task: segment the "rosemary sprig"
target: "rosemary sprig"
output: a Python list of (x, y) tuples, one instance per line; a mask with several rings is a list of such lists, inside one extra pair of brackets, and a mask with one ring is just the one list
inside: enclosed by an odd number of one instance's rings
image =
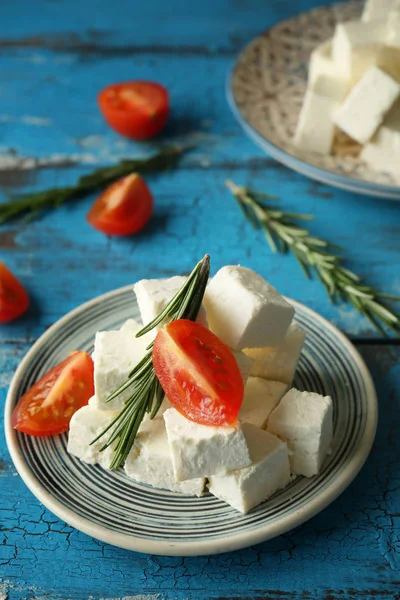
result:
[[(91, 442), (91, 445), (110, 431), (110, 435), (101, 449), (101, 452), (116, 442), (114, 454), (110, 469), (117, 469), (123, 465), (131, 449), (146, 412), (150, 414), (151, 419), (155, 417), (163, 400), (164, 393), (154, 371), (152, 360), (153, 341), (147, 348), (147, 353), (131, 372), (126, 382), (108, 398), (107, 402), (111, 401), (130, 386), (134, 386), (132, 394), (126, 401), (123, 409), (104, 431)], [(165, 319), (169, 321), (180, 319), (196, 320), (203, 298), (209, 277), (210, 269), (210, 259), (207, 254), (196, 266), (185, 282), (163, 311), (150, 323), (137, 333), (135, 337), (140, 337), (154, 328)]]
[(262, 229), (273, 252), (283, 252), (292, 251), (307, 278), (314, 274), (324, 286), (332, 303), (338, 300), (349, 302), (357, 311), (367, 318), (372, 325), (381, 333), (385, 335), (384, 325), (398, 335), (400, 334), (400, 315), (386, 306), (384, 299), (400, 301), (400, 297), (383, 293), (365, 284), (362, 278), (346, 268), (342, 266), (343, 258), (339, 253), (341, 248), (321, 238), (312, 236), (309, 230), (299, 225), (297, 221), (313, 220), (312, 215), (286, 212), (272, 204), (277, 198), (251, 190), (228, 181), (226, 183), (240, 207), (244, 215), (256, 229)]
[(147, 174), (166, 170), (175, 166), (188, 147), (170, 146), (164, 148), (157, 153), (147, 158), (141, 158), (121, 161), (115, 165), (98, 169), (87, 175), (80, 177), (75, 185), (66, 187), (54, 188), (20, 196), (0, 204), (0, 224), (27, 215), (28, 219), (34, 218), (41, 212), (45, 210), (58, 207), (68, 201), (80, 199), (89, 194), (103, 189), (122, 177), (134, 172), (141, 174)]

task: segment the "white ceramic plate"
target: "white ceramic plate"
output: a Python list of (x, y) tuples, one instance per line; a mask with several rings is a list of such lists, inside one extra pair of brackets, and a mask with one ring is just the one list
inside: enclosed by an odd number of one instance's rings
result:
[(366, 460), (374, 438), (377, 422), (377, 405), (374, 387), (366, 366), (353, 346), (338, 330), (312, 311), (295, 302), (296, 320), (308, 333), (295, 380), (296, 387), (331, 395), (334, 402), (334, 436), (331, 455), (327, 459), (319, 476), (309, 479), (299, 478), (248, 514), (243, 515), (209, 494), (201, 498), (186, 496), (157, 489), (130, 480), (121, 472), (106, 471), (97, 466), (86, 465), (66, 452), (67, 434), (46, 438), (35, 438), (15, 431), (11, 425), (11, 413), (19, 398), (36, 380), (76, 348), (91, 352), (96, 331), (118, 327), (129, 317), (138, 318), (138, 308), (130, 286), (101, 296), (71, 312), (50, 328), (35, 344), (23, 360), (14, 376), (7, 396), (5, 422), (7, 444), (16, 468), (30, 490), (49, 510), (72, 526), (100, 540), (124, 548), (159, 555), (201, 555), (230, 551), (263, 541), (283, 533), (309, 519), (333, 501), (352, 481)]
[(373, 171), (357, 157), (325, 156), (310, 152), (304, 153), (295, 148), (292, 142), (306, 88), (309, 55), (315, 47), (332, 36), (336, 23), (359, 18), (363, 3), (353, 2), (320, 7), (282, 22), (268, 30), (249, 44), (240, 55), (228, 79), (227, 92), (229, 103), (236, 117), (248, 135), (271, 156), (292, 169), (319, 181), (351, 191), (368, 195), (400, 200), (400, 171), (398, 180), (382, 172)]

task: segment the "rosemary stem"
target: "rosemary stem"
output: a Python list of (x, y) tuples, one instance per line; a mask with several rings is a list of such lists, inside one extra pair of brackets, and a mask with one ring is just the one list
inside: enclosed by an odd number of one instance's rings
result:
[(149, 157), (121, 161), (115, 165), (101, 168), (79, 178), (76, 184), (72, 186), (49, 189), (13, 198), (0, 204), (0, 224), (25, 216), (29, 219), (37, 216), (42, 211), (58, 207), (68, 201), (81, 199), (89, 194), (104, 189), (119, 179), (134, 172), (141, 174), (148, 174), (174, 168), (184, 153), (191, 149), (191, 147), (175, 146), (169, 146), (162, 149), (157, 153)]
[(306, 277), (313, 273), (325, 288), (331, 302), (339, 300), (348, 302), (361, 314), (381, 333), (385, 332), (384, 326), (400, 336), (400, 315), (389, 308), (383, 301), (388, 300), (399, 301), (400, 297), (378, 291), (365, 283), (361, 277), (341, 265), (344, 256), (333, 251), (341, 252), (341, 248), (321, 238), (315, 237), (306, 229), (299, 225), (297, 221), (304, 221), (312, 219), (312, 215), (293, 213), (278, 210), (261, 199), (269, 196), (249, 190), (230, 181), (225, 182), (242, 210), (243, 215), (257, 228), (262, 229), (273, 252), (290, 250), (296, 258)]

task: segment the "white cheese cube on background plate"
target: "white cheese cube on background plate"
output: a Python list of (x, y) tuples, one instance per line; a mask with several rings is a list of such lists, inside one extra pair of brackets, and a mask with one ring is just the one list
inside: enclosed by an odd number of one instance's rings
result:
[(363, 148), (360, 156), (372, 169), (390, 173), (396, 178), (400, 180), (400, 103), (398, 102), (388, 114), (384, 122), (370, 142)]
[(387, 27), (386, 22), (382, 21), (360, 22), (362, 21), (348, 21), (348, 22), (337, 24), (332, 41), (332, 57), (344, 79), (348, 80), (351, 86), (357, 83), (368, 69), (374, 66), (385, 67), (385, 56), (383, 51), (387, 35)]
[(388, 46), (391, 46), (396, 48), (400, 48), (400, 0), (392, 0), (391, 8), (388, 15), (387, 22), (387, 28), (388, 26), (386, 42)]
[(315, 152), (324, 155), (329, 154), (331, 150), (333, 142), (335, 129), (333, 121), (333, 116), (346, 92), (348, 87), (348, 82), (338, 76), (334, 77), (330, 77), (325, 75), (318, 75), (313, 82), (308, 88), (305, 95), (299, 117), (293, 143), (300, 150), (311, 152)]
[(363, 11), (361, 19), (363, 22), (378, 21), (385, 21), (388, 17), (390, 11), (392, 7), (393, 0), (366, 0)]
[(68, 437), (68, 444), (67, 449), (69, 453), (77, 457), (87, 464), (100, 464), (104, 469), (109, 469), (113, 456), (114, 448), (115, 444), (101, 452), (100, 449), (107, 440), (107, 434), (91, 445), (90, 444), (98, 435), (104, 431), (117, 416), (119, 411), (101, 411), (89, 405), (83, 407), (76, 412), (71, 419)]
[(340, 89), (333, 93), (333, 97), (337, 97), (339, 94), (339, 100), (347, 91), (349, 83), (344, 77), (332, 57), (332, 39), (329, 39), (316, 47), (311, 54), (309, 63), (308, 78), (308, 84), (311, 90), (313, 89), (318, 80), (322, 77), (333, 82), (338, 82), (341, 87)]
[(261, 348), (252, 348), (244, 349), (244, 353), (253, 360), (250, 376), (262, 378), (291, 384), (293, 380), (300, 355), (307, 334), (296, 324), (291, 324), (281, 345)]
[[(181, 276), (173, 276), (175, 277), (160, 279), (144, 279), (137, 282), (133, 287), (136, 296), (142, 319), (144, 325), (148, 324), (164, 310), (169, 302), (187, 280), (187, 277)], [(197, 322), (208, 328), (206, 313), (202, 305), (197, 320)], [(157, 329), (161, 328), (163, 324), (160, 324)]]
[(158, 417), (142, 424), (132, 449), (127, 458), (124, 468), (127, 475), (138, 482), (147, 484), (157, 488), (164, 489), (185, 494), (192, 495), (201, 496), (203, 492), (205, 484), (205, 478), (197, 478), (186, 481), (178, 482), (175, 479), (171, 454), (164, 421), (162, 417)]
[(360, 81), (355, 86), (350, 92), (343, 103), (334, 115), (334, 121), (339, 128), (352, 138), (362, 144), (365, 144), (374, 134), (383, 121), (386, 114), (398, 99), (400, 95), (400, 84), (379, 68), (374, 67), (367, 71)]
[(210, 328), (221, 340), (234, 350), (240, 350), (247, 347), (274, 345), (280, 344), (294, 316), (294, 309), (276, 290), (259, 275), (250, 269), (238, 266), (226, 266), (219, 270), (209, 283), (204, 298), (204, 303)]
[(333, 412), (332, 401), (330, 397), (311, 392), (302, 392), (292, 388), (283, 398), (275, 410), (271, 414), (268, 421), (267, 430), (287, 443), (289, 451), (289, 457), (292, 471), (296, 474), (308, 477), (318, 474), (330, 447), (333, 433)]
[(231, 426), (217, 427), (201, 425), (188, 420), (176, 410), (172, 408), (163, 413), (172, 457), (175, 478), (178, 482), (189, 479), (205, 477), (219, 472), (248, 466), (251, 461), (245, 438), (239, 422)]
[(290, 469), (287, 448), (286, 444), (274, 436), (248, 423), (243, 423), (243, 429), (249, 448), (252, 464), (245, 468), (214, 475), (209, 478), (209, 491), (242, 513), (246, 513), (269, 497), (278, 490), (284, 488), (290, 481)]
[(268, 419), (271, 413), (276, 407), (281, 399), (287, 391), (287, 384), (276, 381), (269, 381), (256, 377), (250, 377), (246, 383), (244, 397), (239, 416), (241, 421), (250, 423), (260, 428), (264, 429), (267, 425)]
[(134, 366), (142, 359), (147, 352), (146, 348), (154, 338), (153, 331), (139, 338), (134, 337), (142, 326), (133, 320), (129, 320), (118, 330), (98, 332), (95, 338), (94, 361), (95, 407), (102, 410), (120, 410), (123, 406), (125, 400), (129, 398), (132, 393), (132, 386), (125, 390), (110, 402), (106, 402), (108, 396), (118, 389), (127, 379)]

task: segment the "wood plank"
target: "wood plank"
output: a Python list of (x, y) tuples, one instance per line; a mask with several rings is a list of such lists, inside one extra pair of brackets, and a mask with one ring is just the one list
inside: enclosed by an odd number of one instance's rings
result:
[[(49, 47), (57, 51), (69, 50), (85, 57), (95, 54), (106, 56), (123, 47), (131, 50), (132, 55), (152, 50), (158, 53), (177, 53), (183, 58), (195, 54), (213, 55), (217, 53), (234, 53), (256, 34), (275, 23), (287, 17), (320, 4), (317, 0), (293, 0), (289, 3), (273, 0), (266, 5), (264, 0), (226, 0), (183, 3), (179, 0), (170, 0), (167, 4), (156, 2), (143, 3), (139, 6), (129, 0), (119, 0), (117, 8), (105, 0), (87, 0), (83, 3), (78, 0), (59, 0), (53, 3), (46, 0), (23, 0), (17, 4), (9, 2), (2, 15), (0, 42), (0, 48), (5, 51), (20, 47), (30, 48), (39, 51), (43, 48)], [(40, 17), (21, 20), (20, 15), (25, 14), (36, 14)]]
[[(285, 208), (314, 214), (317, 220), (309, 225), (313, 232), (341, 245), (351, 260), (347, 264), (366, 277), (373, 285), (392, 293), (399, 293), (399, 229), (397, 225), (397, 206), (391, 204), (381, 205), (378, 212), (375, 202), (349, 201), (347, 193), (339, 192), (331, 193), (290, 172), (270, 166), (267, 172), (249, 173), (248, 169), (200, 169), (180, 170), (149, 179), (156, 203), (154, 218), (145, 231), (129, 239), (108, 238), (92, 229), (84, 220), (92, 199), (60, 208), (36, 222), (3, 228), (0, 232), (0, 256), (22, 279), (33, 297), (33, 308), (25, 318), (0, 330), (0, 339), (38, 337), (46, 328), (71, 309), (95, 296), (145, 277), (162, 277), (188, 272), (204, 253), (211, 253), (213, 272), (225, 264), (239, 263), (257, 270), (282, 292), (316, 310), (353, 337), (376, 337), (376, 333), (363, 318), (348, 306), (332, 307), (320, 283), (307, 281), (292, 256), (272, 255), (262, 235), (256, 232), (246, 223), (224, 184), (225, 177), (232, 177), (237, 183), (251, 183), (255, 188), (271, 191), (281, 196)], [(37, 172), (37, 186), (72, 183), (82, 171), (77, 169)]]

